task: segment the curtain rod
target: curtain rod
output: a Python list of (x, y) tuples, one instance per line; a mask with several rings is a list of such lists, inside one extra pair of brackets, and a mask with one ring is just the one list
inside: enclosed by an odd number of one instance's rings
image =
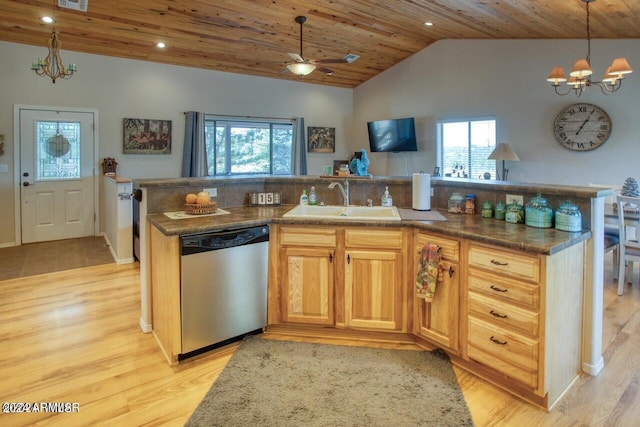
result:
[[(209, 115), (217, 117), (241, 118), (250, 119), (256, 119), (277, 120), (293, 120), (296, 118), (276, 117), (269, 117), (251, 116), (229, 115), (204, 113), (205, 115)], [(183, 114), (186, 114), (190, 112), (188, 112), (183, 112)]]

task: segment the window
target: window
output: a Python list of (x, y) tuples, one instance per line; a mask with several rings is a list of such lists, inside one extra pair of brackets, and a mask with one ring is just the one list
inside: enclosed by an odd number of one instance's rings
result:
[(81, 165), (80, 122), (36, 121), (36, 128), (37, 141), (36, 148), (36, 181), (72, 179), (77, 179), (81, 177)]
[(266, 121), (207, 116), (205, 120), (205, 141), (208, 170), (208, 175), (262, 174), (285, 175), (292, 174), (293, 126), (293, 120), (272, 120)]
[(461, 121), (442, 121), (437, 124), (438, 165), (443, 176), (483, 179), (486, 173), (492, 179), (496, 179), (496, 161), (487, 159), (495, 147), (496, 141), (495, 119), (484, 118), (480, 119)]

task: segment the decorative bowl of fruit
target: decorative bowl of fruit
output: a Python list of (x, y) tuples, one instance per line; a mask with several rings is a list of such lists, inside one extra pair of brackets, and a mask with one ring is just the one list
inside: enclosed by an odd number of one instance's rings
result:
[(185, 213), (194, 215), (198, 215), (211, 214), (216, 212), (217, 208), (217, 204), (215, 201), (211, 201), (210, 196), (208, 192), (201, 192), (196, 194), (192, 193), (188, 194), (185, 199)]

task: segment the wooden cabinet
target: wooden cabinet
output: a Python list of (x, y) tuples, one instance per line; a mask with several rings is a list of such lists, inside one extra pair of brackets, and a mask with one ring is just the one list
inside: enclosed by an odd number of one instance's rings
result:
[(179, 238), (175, 236), (166, 236), (154, 226), (147, 223), (149, 237), (150, 235), (150, 255), (156, 262), (151, 263), (151, 282), (153, 334), (168, 362), (173, 365), (178, 363), (178, 356), (182, 351), (181, 336), (180, 280), (180, 255)]
[(418, 336), (426, 339), (442, 348), (458, 355), (458, 335), (460, 295), (460, 270), (459, 265), (460, 245), (458, 241), (444, 238), (415, 230), (414, 232), (413, 249), (414, 258), (413, 281), (417, 274), (422, 247), (426, 244), (437, 244), (441, 249), (441, 256), (443, 268), (443, 280), (437, 288), (433, 300), (429, 302), (414, 296), (414, 333)]
[[(539, 334), (538, 321), (540, 313), (538, 301), (540, 296), (540, 259), (535, 256), (474, 244), (470, 244), (468, 254), (469, 265), (468, 278), (470, 284), (467, 296), (468, 317), (466, 354), (470, 359), (475, 360), (532, 388), (537, 388), (539, 369)], [(518, 294), (531, 296), (529, 300), (524, 298), (518, 299)]]
[(270, 279), (277, 284), (277, 297), (270, 298), (271, 305), (278, 304), (279, 313), (269, 315), (270, 323), (292, 323), (324, 325), (335, 325), (342, 328), (396, 331), (408, 332), (407, 307), (403, 250), (407, 242), (404, 229), (356, 227), (309, 227), (293, 226), (275, 226), (277, 247), (271, 255), (277, 254), (277, 273)]
[(345, 276), (344, 290), (345, 312), (345, 326), (355, 328), (363, 328), (402, 331), (406, 325), (405, 306), (403, 295), (403, 261), (402, 250), (404, 241), (403, 231), (398, 229), (388, 230), (373, 230), (365, 228), (359, 229), (346, 229), (345, 234)]
[(582, 272), (583, 244), (578, 244), (552, 255), (536, 255), (475, 243), (467, 243), (467, 255), (468, 265), (462, 315), (464, 334), (462, 352), (463, 359), (473, 362), (473, 371), (537, 404), (548, 408), (554, 403), (579, 375), (582, 296)]
[[(583, 290), (584, 241), (549, 255), (534, 254), (446, 236), (416, 229), (355, 226), (338, 227), (272, 224), (270, 252), (269, 325), (282, 332), (310, 336), (347, 337), (366, 340), (392, 340), (396, 342), (416, 342), (427, 348), (440, 347), (450, 355), (452, 362), (520, 397), (541, 407), (551, 408), (580, 374)], [(427, 243), (434, 243), (441, 248), (444, 276), (431, 303), (415, 296), (415, 282), (420, 250)]]
[(279, 266), (281, 281), (281, 305), (282, 321), (290, 323), (304, 323), (330, 325), (334, 325), (334, 291), (336, 230), (328, 229), (282, 227), (280, 231)]

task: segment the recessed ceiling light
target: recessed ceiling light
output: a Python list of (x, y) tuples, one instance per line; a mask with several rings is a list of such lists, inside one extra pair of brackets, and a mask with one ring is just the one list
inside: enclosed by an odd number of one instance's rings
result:
[(41, 16), (41, 21), (45, 23), (50, 24), (54, 22), (54, 19), (52, 17), (48, 16), (43, 16), (42, 18)]
[(427, 26), (432, 26), (435, 25), (431, 22), (425, 22), (424, 25)]
[(155, 45), (159, 48), (165, 48), (166, 46), (167, 45), (163, 42), (159, 42)]

